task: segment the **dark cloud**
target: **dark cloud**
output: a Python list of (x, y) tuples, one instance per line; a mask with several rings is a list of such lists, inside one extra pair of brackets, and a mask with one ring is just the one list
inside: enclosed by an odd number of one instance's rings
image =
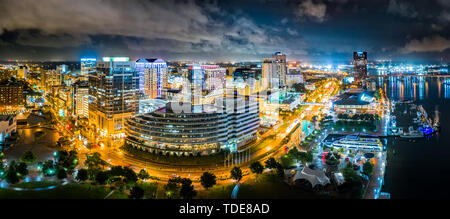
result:
[(303, 18), (305, 17), (310, 18), (319, 22), (323, 22), (325, 19), (327, 10), (327, 6), (325, 3), (319, 2), (315, 3), (311, 0), (305, 0), (307, 1), (303, 1), (298, 5), (296, 13), (297, 16)]
[(450, 2), (445, 0), (433, 0), (434, 4), (417, 0), (376, 0), (370, 1), (348, 0), (193, 0), (35, 0), (0, 0), (0, 59), (16, 58), (43, 59), (77, 59), (87, 51), (101, 56), (124, 55), (136, 58), (141, 57), (161, 57), (169, 59), (220, 60), (258, 60), (276, 51), (284, 51), (290, 59), (321, 60), (325, 58), (349, 60), (353, 50), (367, 49), (372, 57), (390, 56), (397, 57), (409, 53), (423, 53), (424, 59), (437, 59), (427, 55), (426, 45), (430, 45), (431, 50), (440, 53), (450, 38)]
[(396, 15), (400, 15), (400, 16), (413, 18), (418, 16), (418, 13), (413, 5), (411, 5), (408, 1), (396, 0), (390, 0), (389, 3), (389, 5), (387, 11), (392, 14)]
[(425, 37), (421, 39), (414, 39), (408, 42), (401, 50), (401, 52), (405, 53), (422, 52), (442, 52), (450, 48), (450, 40), (438, 35), (434, 35), (434, 36)]

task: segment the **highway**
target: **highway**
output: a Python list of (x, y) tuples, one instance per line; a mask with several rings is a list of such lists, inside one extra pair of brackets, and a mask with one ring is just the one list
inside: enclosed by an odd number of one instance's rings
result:
[[(248, 167), (251, 162), (258, 161), (263, 162), (271, 157), (279, 158), (286, 152), (282, 143), (284, 138), (290, 134), (286, 131), (296, 130), (294, 132), (301, 132), (301, 122), (295, 127), (290, 130), (287, 130), (288, 126), (298, 119), (311, 121), (313, 117), (321, 114), (321, 110), (327, 107), (323, 104), (315, 104), (317, 105), (303, 106), (290, 114), (283, 116), (279, 125), (263, 134), (258, 141), (247, 146), (241, 154), (241, 156), (246, 155), (245, 150), (250, 150), (249, 156), (244, 159), (247, 162), (241, 162), (237, 164), (225, 166), (223, 161), (207, 165), (194, 165), (190, 166), (173, 164), (158, 163), (153, 161), (144, 160), (134, 155), (123, 152), (119, 149), (121, 140), (112, 143), (108, 146), (99, 147), (92, 149), (87, 149), (82, 141), (76, 138), (74, 144), (79, 154), (80, 164), (82, 168), (87, 153), (99, 152), (104, 160), (113, 165), (117, 165), (128, 166), (137, 171), (145, 168), (148, 173), (152, 176), (158, 177), (161, 181), (165, 181), (174, 176), (189, 177), (195, 181), (199, 179), (202, 174), (207, 171), (215, 174), (220, 179), (228, 178), (230, 170), (234, 165), (240, 166), (244, 174), (250, 172)], [(320, 85), (312, 92), (307, 97), (308, 102), (315, 103), (328, 103), (333, 96), (338, 92), (339, 87), (336, 81), (327, 81)], [(58, 130), (68, 136), (74, 136), (72, 131), (63, 126), (59, 122), (56, 126)], [(89, 142), (99, 142), (91, 137)], [(290, 148), (296, 145), (291, 143)], [(294, 133), (298, 135), (302, 133)]]
[[(183, 177), (189, 177), (195, 180), (199, 178), (206, 171), (214, 173), (219, 178), (227, 178), (233, 165), (224, 166), (223, 162), (206, 165), (198, 165), (190, 166), (173, 164), (155, 163), (157, 162), (143, 160), (131, 154), (126, 154), (116, 147), (113, 148), (107, 147), (90, 150), (93, 152), (96, 151), (100, 153), (103, 159), (114, 165), (124, 165), (129, 166), (137, 171), (144, 168), (148, 171), (150, 175), (155, 176), (164, 181), (175, 175)], [(272, 129), (262, 135), (260, 140), (248, 146), (247, 149), (251, 149), (250, 158), (246, 158), (247, 162), (242, 162), (238, 164), (244, 172), (249, 172), (248, 166), (251, 162), (258, 161), (262, 162), (271, 157), (281, 157), (285, 152), (282, 142), (285, 137), (289, 134), (286, 130), (289, 124), (291, 124), (297, 119), (307, 120), (311, 121), (314, 116), (318, 116), (324, 107), (323, 105), (311, 105), (313, 106), (303, 107), (303, 109), (299, 109), (289, 115), (285, 116), (277, 130)], [(329, 102), (330, 98), (338, 92), (338, 86), (336, 81), (329, 81), (318, 88), (310, 94), (308, 98), (313, 102)], [(275, 133), (277, 137), (271, 138), (270, 136)], [(296, 131), (302, 131), (299, 127)]]

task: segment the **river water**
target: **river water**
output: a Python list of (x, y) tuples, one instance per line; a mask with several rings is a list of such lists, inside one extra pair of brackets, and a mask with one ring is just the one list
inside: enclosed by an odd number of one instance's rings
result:
[[(389, 98), (396, 100), (413, 100), (415, 104), (422, 105), (431, 117), (434, 118), (436, 105), (440, 113), (441, 131), (433, 136), (426, 138), (413, 141), (409, 140), (390, 138), (387, 141), (388, 154), (386, 171), (385, 176), (385, 183), (381, 191), (391, 193), (391, 199), (448, 199), (450, 196), (450, 191), (447, 187), (450, 177), (450, 114), (446, 113), (450, 111), (450, 78), (422, 77), (404, 77), (403, 79), (394, 77), (384, 79), (382, 78), (377, 78), (377, 83), (384, 89)], [(394, 114), (398, 116), (406, 109), (405, 104), (396, 108)]]

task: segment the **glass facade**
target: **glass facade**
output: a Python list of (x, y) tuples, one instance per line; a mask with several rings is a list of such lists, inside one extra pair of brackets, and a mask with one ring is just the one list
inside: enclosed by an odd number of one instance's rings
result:
[[(225, 148), (229, 148), (233, 150), (255, 139), (257, 130), (259, 127), (259, 107), (258, 102), (245, 101), (241, 99), (226, 98), (217, 100), (213, 112), (189, 113), (175, 113), (172, 109), (172, 103), (168, 103), (166, 107), (157, 111), (150, 113), (138, 115), (127, 120), (125, 130), (127, 137), (126, 142), (134, 147), (150, 152), (177, 155), (206, 155), (216, 153)], [(225, 108), (228, 104), (231, 108)]]

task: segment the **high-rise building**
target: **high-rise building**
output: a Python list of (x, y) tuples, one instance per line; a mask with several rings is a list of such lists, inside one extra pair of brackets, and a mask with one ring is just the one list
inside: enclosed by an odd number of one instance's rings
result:
[(140, 80), (139, 85), (139, 92), (145, 94), (147, 97), (152, 99), (163, 98), (165, 97), (164, 91), (168, 86), (168, 71), (167, 64), (164, 60), (160, 59), (140, 59), (136, 61), (136, 70), (138, 71)]
[(286, 55), (281, 53), (282, 52), (277, 52), (269, 58), (264, 58), (262, 65), (262, 82), (261, 87), (264, 89), (277, 89), (286, 86), (286, 74), (287, 70), (286, 59)]
[(362, 52), (363, 51), (357, 51), (359, 52), (354, 52), (353, 56), (353, 60), (355, 77), (355, 81), (358, 83), (363, 83), (367, 76), (367, 53), (366, 51)]
[(12, 135), (12, 133), (16, 132), (17, 126), (17, 117), (14, 115), (0, 115), (0, 151), (2, 151), (5, 149), (5, 145), (6, 139), (7, 138)]
[(249, 80), (257, 78), (256, 77), (256, 71), (255, 69), (247, 68), (237, 68), (233, 73), (233, 80), (237, 80), (241, 79), (245, 82)]
[(292, 87), (294, 84), (303, 83), (303, 75), (301, 71), (300, 67), (289, 67), (288, 70), (286, 77), (286, 84), (288, 87)]
[(69, 70), (67, 65), (66, 64), (62, 64), (62, 65), (57, 66), (57, 70), (62, 74), (66, 74), (69, 73)]
[(259, 106), (257, 101), (248, 100), (241, 98), (225, 97), (227, 98), (217, 98), (215, 105), (207, 105), (195, 106), (188, 103), (181, 104), (191, 109), (190, 112), (179, 111), (177, 103), (171, 102), (167, 103), (166, 106), (148, 113), (138, 115), (127, 120), (125, 129), (127, 134), (126, 143), (134, 147), (148, 152), (182, 156), (197, 155), (207, 155), (216, 153), (223, 149), (227, 148), (233, 151), (247, 144), (256, 139), (256, 133), (259, 127)]
[(28, 67), (26, 66), (19, 66), (17, 69), (17, 78), (24, 79), (26, 79), (28, 72)]
[(62, 75), (60, 71), (56, 70), (46, 70), (42, 72), (41, 73), (41, 87), (42, 87), (47, 91), (49, 91), (52, 86), (60, 86), (62, 83)]
[(14, 79), (8, 80), (4, 80), (0, 82), (0, 108), (7, 107), (16, 107), (23, 106), (25, 103), (25, 95), (23, 94), (24, 86), (25, 86), (22, 81), (18, 81), (13, 78)]
[(81, 68), (80, 75), (85, 78), (83, 79), (88, 79), (88, 75), (96, 71), (96, 67), (97, 59), (95, 58), (81, 58), (80, 61), (81, 61), (80, 64)]
[(116, 137), (123, 136), (123, 127), (125, 120), (133, 115), (137, 112), (138, 106), (139, 75), (135, 68), (135, 62), (130, 62), (128, 57), (104, 57), (102, 62), (97, 62), (96, 72), (89, 74), (89, 93), (90, 97), (89, 110), (89, 118), (90, 124), (94, 126), (103, 135)]
[(81, 117), (85, 117), (88, 118), (89, 116), (89, 85), (87, 81), (76, 81), (72, 86), (72, 90), (73, 110), (73, 115), (77, 117), (77, 118)]
[(220, 67), (216, 65), (190, 65), (187, 71), (184, 72), (184, 81), (191, 84), (183, 87), (190, 87), (187, 92), (189, 96), (190, 94), (192, 104), (197, 105), (201, 104), (201, 99), (203, 96), (216, 90), (220, 91), (226, 87), (226, 79), (225, 81), (226, 73), (226, 69)]

